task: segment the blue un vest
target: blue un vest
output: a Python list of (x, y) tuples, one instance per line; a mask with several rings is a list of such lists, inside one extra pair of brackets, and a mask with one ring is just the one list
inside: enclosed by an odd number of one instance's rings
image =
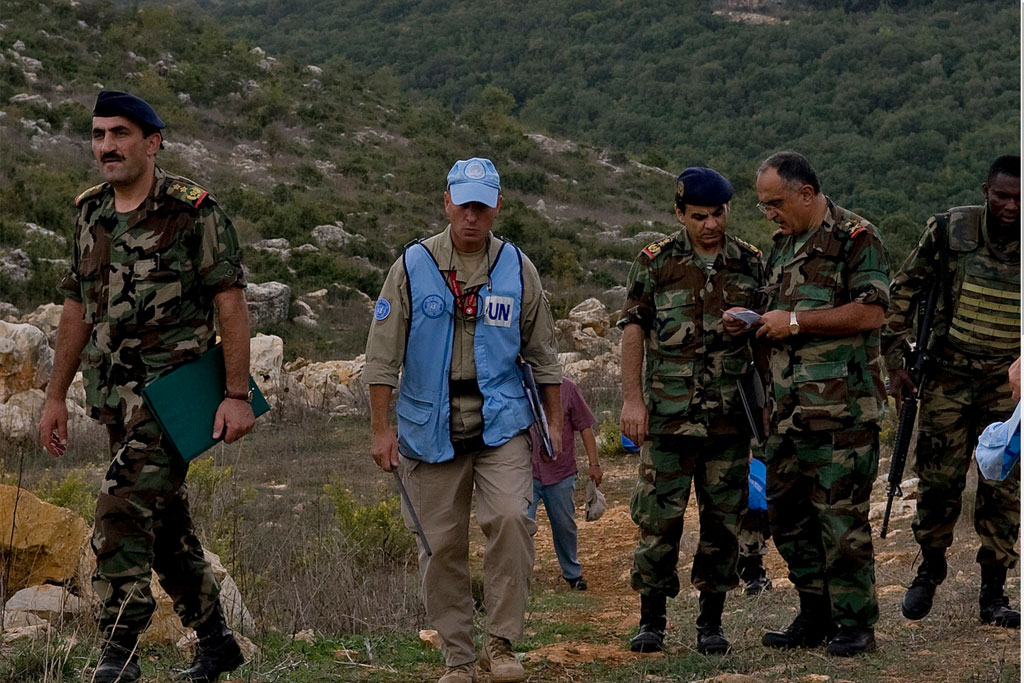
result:
[[(417, 243), (406, 248), (403, 258), (410, 293), (411, 317), (402, 377), (397, 403), (399, 452), (406, 457), (432, 463), (454, 459), (454, 450), (451, 443), (449, 382), (454, 330), (454, 297), (432, 256), (423, 244)], [(530, 426), (533, 420), (532, 411), (521, 383), (521, 374), (514, 364), (521, 347), (520, 320), (522, 301), (522, 255), (514, 245), (504, 242), (491, 269), (489, 286), (480, 288), (482, 317), (476, 324), (474, 338), (476, 380), (483, 397), (483, 442), (489, 446), (499, 446)]]

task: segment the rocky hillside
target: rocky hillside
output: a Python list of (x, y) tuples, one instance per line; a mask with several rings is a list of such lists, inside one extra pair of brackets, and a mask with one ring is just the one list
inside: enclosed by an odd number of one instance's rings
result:
[(476, 105), (457, 115), (430, 99), (405, 97), (388, 71), (361, 71), (339, 57), (315, 66), (268, 53), (253, 43), (228, 40), (218, 25), (197, 14), (158, 6), (120, 8), (107, 3), (15, 0), (6, 4), (0, 28), (0, 129), (5, 153), (0, 158), (0, 315), (21, 316), (56, 298), (53, 286), (66, 265), (73, 222), (72, 198), (97, 180), (87, 138), (92, 103), (99, 88), (132, 90), (150, 101), (169, 125), (160, 164), (206, 185), (233, 218), (245, 245), (253, 299), (269, 302), (254, 329), (285, 337), (290, 358), (350, 358), (362, 346), (368, 321), (363, 304), (375, 295), (401, 244), (444, 227), (441, 197), (445, 172), (454, 158), (489, 154), (501, 169), (506, 200), (498, 231), (520, 244), (535, 259), (560, 315), (591, 294), (612, 305), (637, 247), (672, 227), (657, 222), (671, 218), (672, 174), (604, 151), (526, 131), (508, 114), (511, 104), (499, 89), (485, 90)]

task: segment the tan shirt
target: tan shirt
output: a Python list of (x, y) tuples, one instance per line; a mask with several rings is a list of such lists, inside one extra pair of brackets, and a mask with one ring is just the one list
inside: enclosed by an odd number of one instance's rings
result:
[[(367, 385), (382, 384), (397, 388), (401, 368), (403, 364), (411, 310), (404, 266), (401, 257), (391, 267), (381, 291), (379, 299), (387, 300), (391, 312), (382, 319), (375, 319), (370, 328), (362, 377)], [(524, 254), (522, 271), (523, 295), (520, 325), (523, 358), (532, 365), (537, 384), (561, 384), (561, 370), (558, 360), (553, 319), (536, 268)], [(438, 264), (444, 277), (452, 268), (463, 291), (481, 284), (486, 291), (489, 264), (494, 264), (503, 242), (492, 236), (485, 259), (482, 254), (462, 254), (453, 248), (449, 226), (443, 232), (426, 239), (423, 243)], [(483, 432), (482, 396), (474, 383), (451, 384), (451, 433), (453, 439), (470, 438)], [(466, 322), (456, 316), (450, 374), (450, 380), (473, 380), (476, 376), (474, 349), (476, 322)]]

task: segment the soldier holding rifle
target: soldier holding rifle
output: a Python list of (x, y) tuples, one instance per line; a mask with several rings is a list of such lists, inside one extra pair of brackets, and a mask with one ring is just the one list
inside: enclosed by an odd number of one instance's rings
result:
[[(536, 421), (516, 357), (531, 363), (546, 411), (553, 453), (559, 452), (562, 430), (559, 385), (561, 379), (552, 318), (535, 266), (515, 245), (490, 235), (501, 205), (499, 175), (489, 159), (457, 160), (448, 174), (443, 206), (451, 224), (441, 233), (409, 244), (389, 272), (376, 305), (368, 340), (364, 380), (370, 385), (372, 456), (380, 468), (390, 472), (397, 468), (409, 498), (402, 511), (411, 530), (413, 509), (422, 524), (422, 541), (429, 543), (432, 555), (422, 543), (419, 560), (427, 616), (442, 638), (446, 667), (441, 683), (472, 683), (477, 677), (468, 553), (471, 502), (476, 489), (476, 517), (487, 539), (484, 554), (484, 599), (487, 614), (486, 637), (480, 663), (494, 681), (523, 681), (526, 675), (510, 644), (521, 635), (534, 557), (535, 522), (526, 514), (533, 490), (531, 450), (525, 431)], [(397, 437), (388, 420), (391, 393), (399, 386), (396, 410), (398, 419)]]
[[(1015, 409), (1007, 371), (1020, 352), (1020, 156), (1001, 156), (992, 165), (982, 189), (985, 205), (957, 207), (929, 218), (924, 234), (892, 283), (892, 301), (883, 342), (890, 374), (890, 391), (897, 401), (919, 392), (921, 403), (918, 441), (915, 450), (915, 471), (921, 482), (913, 530), (924, 559), (902, 602), (902, 613), (909, 619), (923, 619), (932, 607), (934, 594), (947, 572), (945, 553), (952, 543), (968, 469), (980, 430), (990, 423), (1005, 420)], [(1020, 467), (1002, 482), (979, 478), (973, 523), (982, 543), (976, 558), (981, 567), (980, 618), (983, 623), (1019, 629), (1020, 613), (1011, 607), (1003, 591), (1007, 570), (1017, 565), (1019, 554), (1015, 548), (1020, 524)], [(913, 332), (916, 304), (936, 281), (944, 285), (937, 299), (927, 352), (931, 358), (924, 387), (915, 386), (906, 370), (905, 342)]]

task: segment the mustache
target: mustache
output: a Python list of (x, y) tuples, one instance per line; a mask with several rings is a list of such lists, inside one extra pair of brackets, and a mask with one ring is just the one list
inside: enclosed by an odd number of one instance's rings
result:
[(124, 157), (116, 153), (109, 153), (102, 156), (100, 161), (123, 161)]

